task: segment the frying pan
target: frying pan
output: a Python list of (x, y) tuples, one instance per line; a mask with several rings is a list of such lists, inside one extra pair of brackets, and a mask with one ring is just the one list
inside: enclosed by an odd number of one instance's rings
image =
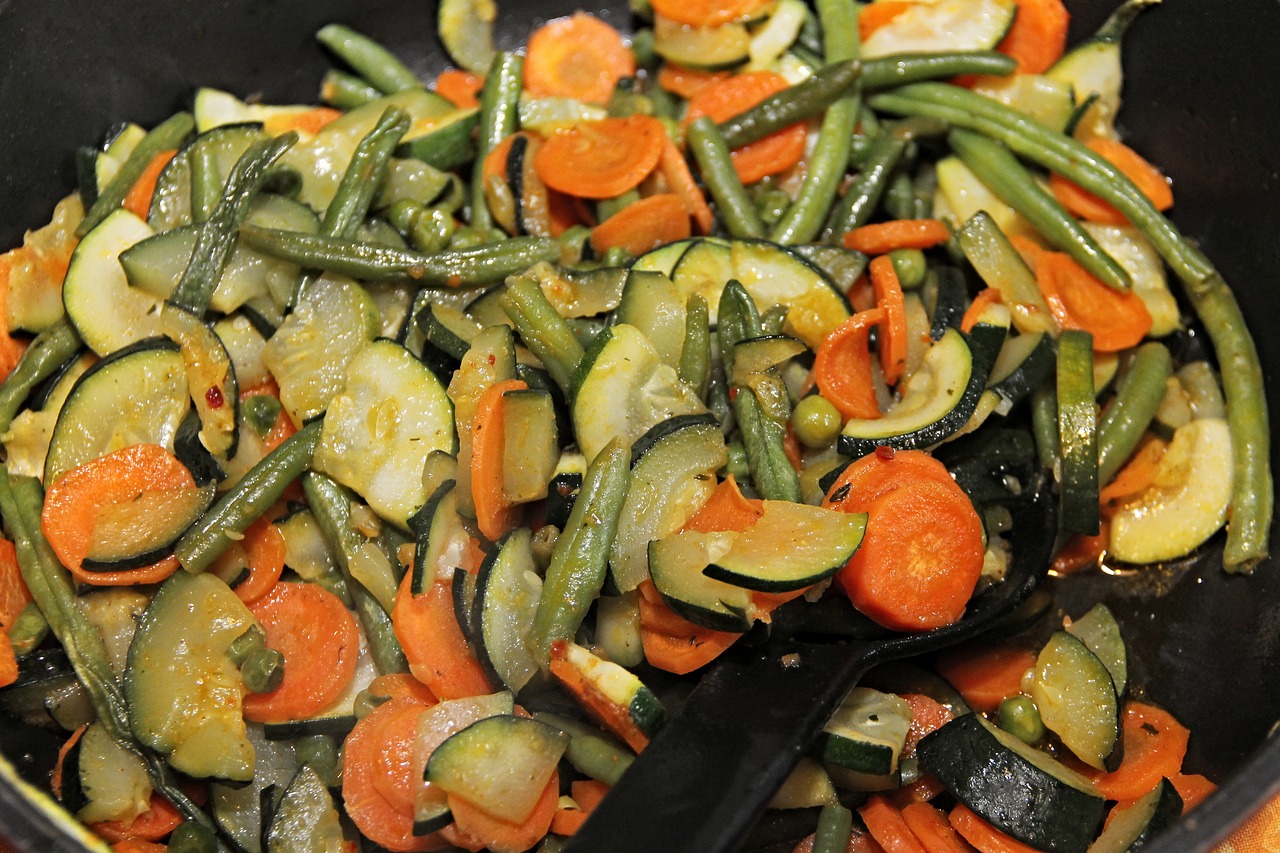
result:
[[(0, 0), (0, 247), (16, 245), (24, 229), (47, 221), (55, 201), (73, 187), (72, 148), (94, 143), (116, 122), (128, 119), (150, 126), (172, 113), (198, 84), (279, 102), (313, 100), (327, 60), (311, 39), (316, 28), (333, 20), (352, 24), (388, 44), (426, 80), (445, 64), (433, 31), (435, 4), (386, 0), (206, 0), (197, 3), (156, 0)], [(1280, 322), (1280, 301), (1272, 294), (1280, 259), (1280, 75), (1280, 3), (1274, 0), (1168, 0), (1135, 23), (1127, 43), (1125, 104), (1118, 124), (1130, 142), (1172, 176), (1177, 200), (1173, 218), (1184, 232), (1195, 237), (1235, 288), (1262, 355), (1272, 422), (1278, 421), (1280, 345), (1268, 332)], [(1280, 716), (1280, 558), (1265, 561), (1249, 578), (1222, 574), (1219, 541), (1192, 560), (1120, 578), (1091, 573), (1054, 583), (1057, 607), (1076, 615), (1100, 599), (1115, 611), (1131, 649), (1132, 681), (1152, 700), (1167, 707), (1193, 731), (1186, 766), (1222, 783), (1222, 788), (1184, 822), (1148, 848), (1154, 853), (1205, 851), (1269, 797), (1280, 792), (1280, 737), (1269, 735)], [(50, 745), (0, 722), (0, 834), (29, 851), (78, 851), (83, 845), (22, 778), (41, 785)], [(517, 47), (535, 23), (575, 10), (568, 0), (500, 0), (499, 46)], [(1113, 7), (1113, 0), (1066, 0), (1073, 15), (1073, 40), (1093, 32)], [(628, 26), (624, 1), (594, 9), (616, 26)]]

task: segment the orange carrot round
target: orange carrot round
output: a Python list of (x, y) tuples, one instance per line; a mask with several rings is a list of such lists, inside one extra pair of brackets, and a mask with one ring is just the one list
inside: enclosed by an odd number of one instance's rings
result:
[(124, 198), (122, 206), (143, 219), (147, 217), (158, 179), (161, 173), (177, 153), (176, 149), (158, 152), (145, 167)]
[(422, 783), (426, 760), (426, 755), (415, 755), (415, 744), (418, 732), (418, 720), (427, 705), (418, 703), (416, 699), (395, 700), (396, 710), (384, 719), (379, 730), (380, 750), (374, 761), (374, 786), (392, 808), (403, 813), (413, 813), (416, 787)]
[(26, 605), (32, 601), (31, 594), (22, 576), (20, 567), (17, 560), (16, 549), (11, 541), (0, 538), (0, 628), (7, 632)]
[(927, 480), (894, 489), (875, 499), (867, 508), (868, 520), (861, 546), (836, 576), (854, 606), (880, 625), (894, 630), (919, 631), (948, 625), (961, 618), (983, 567), (983, 524), (967, 495), (955, 483), (945, 484)]
[[(1160, 170), (1131, 148), (1120, 141), (1105, 137), (1096, 137), (1087, 141), (1086, 145), (1128, 177), (1158, 210), (1166, 210), (1172, 206), (1174, 198), (1168, 180)], [(1128, 219), (1111, 205), (1065, 178), (1055, 173), (1050, 176), (1049, 186), (1055, 197), (1075, 216), (1091, 221), (1116, 225), (1128, 225)]]
[(1123, 755), (1120, 766), (1110, 773), (1089, 773), (1099, 793), (1108, 799), (1123, 801), (1135, 800), (1154, 789), (1162, 777), (1173, 777), (1179, 774), (1188, 744), (1189, 732), (1171, 714), (1155, 706), (1130, 700), (1125, 706), (1122, 719)]
[(440, 834), (455, 845), (473, 850), (486, 849), (494, 853), (521, 853), (530, 849), (548, 833), (556, 813), (559, 796), (559, 773), (553, 772), (529, 817), (519, 823), (507, 821), (490, 814), (471, 802), (450, 794), (447, 799), (455, 823)]
[(981, 853), (1038, 853), (1035, 849), (1005, 834), (978, 816), (962, 804), (957, 804), (950, 813), (948, 818), (949, 822), (964, 839)]
[[(6, 323), (0, 330), (0, 382), (10, 374), (28, 345), (23, 339), (13, 337), (8, 331)], [(12, 266), (17, 254), (23, 252), (24, 248), (18, 248), (0, 255), (0, 316), (6, 316)]]
[(169, 555), (153, 565), (130, 570), (98, 572), (85, 570), (82, 565), (88, 551), (99, 511), (108, 505), (133, 499), (141, 492), (158, 489), (195, 488), (195, 482), (189, 470), (164, 448), (153, 444), (136, 444), (89, 461), (64, 473), (47, 490), (42, 516), (42, 530), (58, 558), (79, 581), (92, 585), (124, 585), (158, 583), (178, 568), (178, 559)]
[(674, 613), (663, 601), (650, 581), (646, 580), (640, 586), (639, 606), (642, 644), (646, 660), (654, 667), (679, 675), (689, 673), (711, 662), (742, 636), (736, 633), (711, 630), (695, 624)]
[(907, 353), (907, 326), (904, 294), (891, 258), (887, 254), (873, 258), (869, 268), (869, 272), (877, 307), (884, 311), (885, 321), (881, 324), (878, 342), (880, 360), (885, 382), (891, 386), (896, 385), (905, 369)]
[[(690, 98), (682, 124), (686, 127), (704, 114), (717, 122), (724, 122), (790, 86), (784, 77), (772, 71), (752, 71), (733, 75), (705, 86)], [(744, 184), (754, 183), (770, 175), (781, 173), (795, 166), (803, 156), (806, 137), (805, 126), (800, 122), (781, 129), (757, 141), (732, 149), (731, 156), (735, 170)]]
[(928, 853), (971, 853), (971, 848), (951, 825), (943, 812), (927, 803), (917, 802), (903, 807), (900, 813), (904, 822)]
[(951, 475), (944, 464), (923, 450), (895, 450), (886, 446), (853, 462), (844, 469), (829, 490), (823, 506), (828, 508), (837, 507), (846, 512), (864, 512), (872, 501), (891, 490), (911, 482), (930, 480), (945, 484), (953, 482)]
[(1020, 693), (1023, 674), (1035, 665), (1036, 653), (1027, 649), (1002, 645), (970, 647), (943, 653), (937, 661), (937, 671), (962, 697), (975, 711), (994, 712), (1003, 700)]
[(649, 116), (634, 115), (626, 117), (580, 122), (549, 137), (534, 158), (534, 170), (548, 187), (574, 196), (596, 199), (612, 198), (634, 188), (652, 172), (661, 158), (666, 134), (660, 121)]
[(916, 746), (924, 736), (940, 728), (953, 718), (951, 711), (945, 706), (933, 699), (922, 694), (900, 694), (901, 698), (908, 702), (912, 714), (911, 723), (902, 753), (903, 757), (910, 757), (914, 755)]
[(619, 80), (636, 74), (635, 58), (619, 31), (594, 15), (579, 11), (571, 16), (552, 20), (536, 30), (528, 40), (524, 73), (525, 88), (535, 97), (562, 96), (592, 103), (606, 104)]
[(1069, 13), (1061, 0), (1016, 0), (1017, 11), (1012, 25), (996, 49), (1016, 60), (1020, 73), (1039, 74), (1047, 70), (1064, 54), (1068, 33)]
[(877, 794), (873, 796), (857, 811), (874, 839), (887, 851), (898, 853), (928, 853), (904, 821), (902, 815), (884, 795)]
[(652, 4), (654, 12), (676, 22), (695, 27), (713, 27), (732, 22), (759, 17), (771, 4), (773, 0), (658, 0)]
[(730, 73), (726, 71), (711, 71), (689, 68), (671, 63), (664, 63), (658, 74), (658, 84), (665, 90), (687, 100), (691, 98), (708, 85), (729, 77)]
[(1045, 252), (1036, 264), (1036, 280), (1053, 315), (1062, 328), (1083, 330), (1092, 334), (1094, 351), (1115, 352), (1130, 348), (1140, 342), (1151, 328), (1152, 319), (1142, 299), (1132, 291), (1120, 292), (1102, 283), (1069, 256), (1060, 252)]
[(845, 420), (879, 418), (880, 412), (875, 392), (869, 347), (870, 329), (885, 322), (885, 312), (881, 307), (855, 313), (830, 332), (820, 345), (815, 355), (812, 371), (814, 379), (822, 395), (833, 404)]
[(279, 582), (267, 594), (248, 606), (265, 633), (267, 646), (280, 652), (285, 660), (283, 683), (273, 691), (247, 694), (243, 699), (245, 719), (260, 722), (282, 722), (307, 718), (324, 710), (342, 694), (354, 675), (359, 649), (359, 633), (352, 615), (334, 594), (315, 584)]
[(440, 700), (492, 693), (488, 679), (456, 619), (450, 585), (437, 580), (418, 595), (412, 595), (411, 588), (412, 572), (407, 572), (398, 590), (392, 613), (393, 628), (414, 676), (425, 684)]
[(525, 381), (513, 379), (495, 383), (482, 394), (478, 401), (472, 429), (473, 447), (471, 465), (473, 501), (475, 506), (477, 523), (482, 534), (491, 541), (495, 541), (515, 527), (519, 520), (519, 508), (506, 497), (503, 486), (505, 467), (504, 413), (503, 396), (507, 391), (528, 389)]
[(593, 249), (601, 255), (610, 248), (622, 247), (635, 257), (660, 246), (691, 237), (689, 213), (680, 197), (672, 193), (663, 193), (646, 197), (626, 206), (593, 229), (590, 239)]
[(447, 69), (438, 74), (433, 88), (435, 92), (448, 100), (460, 109), (474, 108), (479, 106), (478, 95), (484, 84), (484, 78), (463, 69)]
[(245, 579), (235, 586), (234, 590), (239, 598), (246, 603), (252, 603), (267, 594), (278, 582), (285, 566), (286, 548), (285, 539), (271, 518), (264, 516), (253, 523), (245, 530), (244, 537), (238, 544), (243, 549), (249, 573)]
[(376, 677), (371, 681), (367, 689), (371, 696), (388, 699), (403, 698), (412, 699), (426, 705), (435, 705), (438, 700), (426, 685), (409, 673), (396, 672), (383, 674)]
[(871, 256), (885, 254), (898, 249), (927, 249), (948, 241), (950, 237), (950, 231), (944, 223), (935, 219), (916, 219), (912, 220), (895, 220), (861, 226), (846, 234), (843, 242), (846, 247)]

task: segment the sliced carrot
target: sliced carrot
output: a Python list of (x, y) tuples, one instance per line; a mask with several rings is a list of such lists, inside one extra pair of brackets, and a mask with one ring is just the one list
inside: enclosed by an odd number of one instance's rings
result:
[[(1087, 141), (1086, 145), (1128, 177), (1158, 210), (1167, 210), (1174, 201), (1169, 181), (1160, 170), (1127, 145), (1117, 140), (1105, 137), (1096, 137)], [(1076, 216), (1090, 221), (1118, 225), (1129, 225), (1127, 218), (1112, 206), (1057, 173), (1050, 175), (1049, 187), (1060, 203)]]
[(913, 834), (900, 813), (884, 795), (877, 794), (870, 797), (858, 812), (873, 838), (885, 849), (886, 853), (928, 853)]
[(668, 62), (663, 64), (658, 73), (658, 84), (665, 90), (687, 100), (691, 98), (708, 85), (724, 79), (730, 76), (730, 71), (709, 71), (685, 67)]
[(1035, 273), (1040, 259), (1049, 251), (1036, 241), (1021, 234), (1008, 235), (1010, 242), (1031, 271)]
[(927, 249), (946, 242), (950, 239), (950, 231), (944, 223), (935, 219), (915, 219), (911, 220), (895, 220), (861, 226), (846, 234), (843, 242), (846, 247), (870, 256), (887, 254), (898, 249)]
[(379, 791), (379, 759), (384, 747), (384, 724), (399, 717), (406, 707), (420, 712), (423, 706), (409, 699), (400, 698), (384, 703), (359, 720), (343, 742), (342, 794), (345, 811), (361, 832), (373, 842), (387, 849), (401, 853), (442, 849), (449, 845), (439, 834), (414, 836), (412, 804), (407, 812), (396, 808)]
[(713, 660), (740, 638), (741, 634), (710, 630), (682, 618), (667, 607), (650, 581), (646, 580), (640, 586), (639, 606), (641, 626), (641, 638), (646, 660), (654, 667), (676, 674), (685, 674), (700, 668)]
[(484, 84), (484, 78), (463, 69), (447, 69), (438, 74), (433, 88), (435, 92), (448, 100), (460, 109), (474, 108), (479, 106), (478, 96)]
[(1005, 834), (978, 816), (962, 804), (957, 804), (949, 814), (949, 822), (964, 839), (981, 853), (1037, 853), (1036, 848), (1031, 847)]
[(987, 287), (980, 291), (974, 298), (962, 317), (959, 329), (967, 334), (977, 323), (983, 313), (988, 307), (1002, 302), (1002, 294), (997, 288)]
[(1189, 731), (1167, 712), (1155, 706), (1135, 701), (1126, 702), (1122, 720), (1123, 756), (1119, 768), (1109, 773), (1092, 772), (1087, 774), (1092, 778), (1099, 793), (1108, 799), (1123, 801), (1135, 800), (1152, 790), (1163, 777), (1173, 777), (1179, 774), (1189, 739)]
[(862, 5), (858, 13), (858, 23), (861, 40), (865, 41), (877, 30), (886, 25), (917, 4), (911, 0), (879, 0), (879, 2), (869, 3)]
[(88, 724), (83, 724), (74, 730), (64, 743), (59, 747), (58, 754), (51, 773), (51, 791), (56, 799), (63, 800), (62, 782), (66, 757), (88, 728)]
[(892, 802), (901, 809), (914, 803), (929, 803), (947, 790), (932, 774), (925, 773), (916, 781), (908, 785), (892, 791), (888, 795)]
[[(846, 848), (846, 853), (885, 853), (882, 847), (868, 834), (856, 826), (851, 833), (849, 842)], [(800, 841), (790, 853), (812, 853), (816, 839), (814, 835), (809, 835)]]
[(835, 577), (856, 608), (881, 625), (894, 630), (913, 631), (926, 630), (955, 622), (963, 613), (981, 572), (984, 552), (982, 522), (967, 495), (956, 483), (924, 479), (893, 488), (866, 504), (843, 502), (841, 510), (868, 512), (867, 528), (860, 547)]
[(927, 853), (972, 853), (972, 848), (954, 829), (943, 812), (927, 803), (913, 803), (902, 808), (900, 814), (906, 825)]
[(945, 484), (954, 482), (945, 465), (926, 452), (919, 450), (900, 451), (886, 446), (849, 464), (832, 485), (823, 503), (824, 508), (838, 508), (847, 512), (863, 512), (871, 502), (891, 490), (910, 483), (929, 480)]
[(242, 550), (250, 574), (233, 588), (237, 595), (245, 603), (251, 603), (263, 597), (277, 584), (283, 572), (287, 548), (284, 536), (271, 518), (264, 516), (253, 523), (245, 530), (243, 539), (237, 543)]
[(283, 722), (308, 718), (324, 710), (339, 697), (353, 678), (359, 651), (359, 633), (353, 616), (334, 594), (316, 584), (281, 582), (275, 584), (263, 597), (249, 604), (249, 608), (265, 632), (267, 646), (280, 652), (285, 661), (283, 682), (274, 691), (247, 694), (243, 701), (245, 718), (257, 722)]
[(1143, 438), (1131, 458), (1112, 480), (1101, 489), (1099, 497), (1104, 512), (1145, 491), (1154, 481), (1160, 460), (1168, 448), (1168, 442), (1148, 432)]
[(1053, 557), (1050, 569), (1055, 575), (1062, 576), (1074, 573), (1098, 564), (1105, 552), (1110, 540), (1109, 520), (1104, 517), (1100, 522), (1098, 534), (1092, 535), (1074, 533)]
[(394, 629), (413, 675), (427, 686), (440, 700), (492, 693), (488, 679), (456, 619), (450, 584), (437, 580), (416, 597), (411, 591), (412, 572), (407, 572), (399, 588), (391, 616)]
[(0, 687), (6, 687), (16, 682), (18, 675), (18, 663), (15, 651), (10, 637), (7, 632), (0, 632)]
[(438, 700), (428, 687), (410, 673), (385, 673), (374, 678), (370, 683), (367, 689), (371, 696), (388, 699), (403, 698), (411, 699), (426, 705), (435, 705)]
[(527, 44), (524, 77), (525, 88), (535, 97), (563, 96), (591, 103), (602, 104), (608, 102), (619, 80), (636, 74), (635, 58), (619, 31), (596, 16), (580, 11), (573, 15), (550, 21), (534, 31)]
[(418, 721), (427, 705), (419, 703), (415, 698), (395, 700), (396, 710), (384, 718), (378, 731), (380, 749), (374, 759), (373, 783), (376, 789), (393, 809), (403, 813), (413, 813), (416, 789), (422, 782), (428, 755), (415, 753), (415, 744), (418, 734)]
[(130, 570), (98, 572), (85, 570), (81, 565), (87, 554), (98, 513), (104, 506), (130, 500), (143, 491), (171, 488), (195, 488), (195, 482), (189, 470), (163, 447), (153, 444), (139, 444), (130, 446), (87, 462), (64, 473), (48, 488), (42, 515), (42, 529), (56, 555), (79, 581), (92, 585), (122, 585), (156, 583), (169, 576), (178, 566), (177, 558), (169, 556), (150, 566)]
[(884, 311), (885, 320), (880, 326), (878, 346), (880, 360), (885, 382), (891, 386), (896, 385), (905, 369), (907, 350), (907, 327), (904, 294), (894, 266), (890, 257), (886, 255), (879, 255), (871, 261), (869, 272), (877, 307)]
[(125, 839), (111, 845), (112, 853), (164, 853), (167, 849), (167, 845), (138, 839)]
[(634, 188), (652, 172), (661, 158), (666, 134), (661, 121), (643, 114), (581, 122), (551, 135), (534, 158), (534, 170), (548, 187), (571, 195), (594, 199), (612, 198)]
[(1106, 286), (1067, 254), (1059, 252), (1045, 252), (1036, 265), (1036, 280), (1053, 315), (1062, 328), (1085, 330), (1093, 336), (1093, 349), (1100, 352), (1118, 352), (1138, 344), (1152, 327), (1152, 319), (1142, 299), (1132, 291), (1122, 292)]
[(154, 842), (159, 841), (169, 835), (183, 820), (181, 813), (161, 794), (153, 792), (150, 799), (150, 808), (137, 817), (130, 824), (117, 820), (98, 822), (86, 824), (88, 829), (105, 840), (115, 843), (130, 839)]
[(753, 19), (759, 16), (772, 5), (773, 0), (659, 0), (651, 5), (655, 13), (682, 24), (695, 27), (713, 27), (736, 21)]
[(516, 139), (522, 133), (518, 132), (505, 137), (488, 152), (481, 165), (482, 179), (487, 182), (493, 176), (499, 177), (505, 183), (507, 179), (507, 163), (511, 149)]
[(571, 785), (571, 795), (581, 808), (588, 814), (596, 808), (610, 789), (609, 785), (601, 781), (592, 779), (575, 780)]
[(601, 691), (598, 685), (588, 679), (574, 666), (566, 660), (567, 642), (558, 639), (552, 646), (550, 656), (550, 672), (575, 699), (583, 710), (606, 729), (616, 735), (636, 752), (640, 752), (649, 743), (649, 737), (635, 722), (628, 706), (622, 706)]
[(489, 813), (472, 803), (452, 794), (448, 795), (449, 808), (454, 818), (453, 831), (441, 834), (453, 843), (468, 849), (486, 849), (494, 853), (521, 853), (531, 848), (546, 835), (556, 814), (559, 792), (558, 771), (547, 782), (531, 814), (524, 821), (517, 823), (504, 820)]
[(820, 345), (815, 355), (812, 371), (813, 377), (822, 395), (834, 405), (844, 419), (874, 419), (880, 416), (871, 364), (869, 341), (871, 328), (885, 324), (884, 309), (876, 308), (855, 313), (830, 332)]
[(910, 726), (902, 753), (903, 757), (914, 757), (916, 746), (924, 736), (940, 728), (952, 719), (953, 715), (948, 708), (935, 700), (922, 694), (899, 694), (910, 706), (912, 716)]
[(18, 616), (32, 599), (31, 594), (23, 578), (17, 559), (15, 545), (10, 541), (0, 537), (0, 628), (6, 631), (11, 627)]
[(482, 534), (491, 541), (496, 541), (516, 526), (520, 516), (519, 507), (507, 498), (504, 488), (505, 465), (504, 394), (508, 391), (528, 389), (527, 383), (513, 379), (496, 383), (485, 390), (478, 401), (472, 428), (472, 457), (471, 461), (472, 491), (478, 525)]
[(571, 807), (567, 806), (558, 806), (549, 828), (550, 833), (561, 836), (569, 837), (575, 834), (585, 822), (588, 816), (587, 812), (575, 805)]
[(997, 47), (998, 51), (1017, 60), (1019, 72), (1037, 74), (1047, 71), (1064, 53), (1068, 33), (1069, 13), (1061, 0), (1016, 0), (1017, 11), (1012, 25)]
[[(682, 124), (686, 127), (704, 114), (717, 122), (724, 122), (788, 87), (786, 79), (773, 71), (754, 71), (736, 74), (710, 84), (700, 90), (689, 100)], [(735, 169), (743, 184), (752, 184), (767, 176), (781, 173), (795, 166), (803, 156), (807, 133), (803, 123), (797, 123), (781, 129), (757, 141), (732, 149), (731, 156)]]
[(1202, 775), (1178, 773), (1169, 779), (1183, 800), (1183, 814), (1190, 812), (1217, 790), (1217, 785)]
[(10, 280), (12, 267), (17, 254), (28, 251), (24, 247), (15, 249), (0, 255), (0, 382), (12, 372), (28, 343), (9, 334), (7, 319), (7, 306), (10, 289)]
[(783, 451), (792, 468), (799, 473), (803, 471), (803, 452), (798, 438), (795, 432), (792, 422), (788, 421), (785, 426), (783, 438)]
[(158, 179), (163, 170), (177, 153), (176, 149), (158, 152), (147, 164), (124, 198), (122, 206), (144, 220), (148, 214)]
[(944, 653), (939, 656), (936, 667), (939, 673), (962, 697), (974, 710), (993, 713), (1004, 699), (1020, 693), (1023, 675), (1035, 664), (1036, 654), (1030, 650), (1012, 646), (997, 645), (969, 647)]
[(706, 200), (705, 195), (693, 177), (686, 160), (672, 141), (668, 137), (665, 141), (659, 167), (668, 189), (680, 198), (689, 216), (693, 221), (699, 234), (709, 234), (714, 226), (714, 215)]
[(593, 249), (600, 254), (614, 247), (624, 248), (633, 256), (638, 256), (660, 246), (690, 237), (692, 232), (688, 210), (679, 196), (673, 193), (664, 193), (645, 197), (623, 208), (593, 229), (590, 239)]
[(744, 531), (758, 521), (763, 512), (762, 500), (756, 499), (747, 499), (742, 493), (733, 475), (729, 474), (726, 479), (720, 482), (709, 498), (686, 523), (682, 529), (705, 533), (720, 531)]

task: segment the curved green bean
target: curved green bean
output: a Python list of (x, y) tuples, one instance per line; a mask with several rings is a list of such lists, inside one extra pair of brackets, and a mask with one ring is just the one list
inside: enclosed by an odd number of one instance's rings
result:
[(569, 325), (548, 301), (536, 281), (526, 276), (518, 276), (511, 280), (498, 302), (515, 326), (524, 342), (543, 363), (551, 377), (566, 395), (571, 397), (573, 378), (585, 352)]
[(720, 218), (729, 234), (735, 237), (755, 238), (764, 237), (764, 226), (732, 163), (729, 147), (717, 127), (708, 116), (702, 116), (690, 125), (687, 132), (691, 151), (717, 207)]
[(1165, 345), (1155, 341), (1145, 343), (1137, 349), (1133, 360), (1119, 382), (1116, 393), (1100, 422), (1098, 432), (1099, 482), (1108, 483), (1136, 448), (1144, 432), (1154, 417), (1166, 390), (1166, 381), (1172, 372), (1172, 359)]
[(859, 63), (852, 58), (820, 68), (812, 76), (769, 97), (752, 107), (719, 124), (718, 128), (729, 148), (736, 148), (758, 140), (780, 129), (819, 114), (838, 98), (842, 97), (857, 85), (861, 69)]
[(373, 129), (358, 143), (334, 196), (327, 208), (320, 229), (322, 234), (343, 239), (354, 238), (382, 183), (392, 154), (410, 125), (409, 115), (397, 107), (388, 107)]
[(18, 411), (29, 395), (39, 384), (55, 374), (62, 365), (75, 356), (84, 344), (68, 317), (64, 316), (54, 324), (38, 334), (20, 357), (14, 368), (0, 385), (0, 433), (7, 431)]
[(335, 69), (328, 70), (322, 79), (320, 90), (320, 97), (322, 101), (340, 110), (351, 110), (377, 99), (382, 96), (381, 92), (361, 77)]
[(109, 183), (102, 190), (77, 227), (76, 234), (82, 237), (122, 204), (128, 192), (154, 157), (161, 152), (178, 148), (195, 127), (194, 117), (190, 113), (180, 112), (170, 117), (147, 133), (136, 145)]
[(700, 294), (694, 293), (688, 299), (686, 306), (686, 332), (678, 371), (680, 378), (691, 385), (697, 392), (699, 397), (704, 397), (710, 373), (711, 356), (710, 341), (709, 307), (704, 297)]
[(903, 54), (888, 55), (862, 61), (862, 85), (864, 89), (881, 89), (913, 82), (941, 79), (970, 74), (1006, 76), (1016, 71), (1016, 61), (1007, 55), (994, 51), (974, 51), (970, 52)]
[(341, 24), (331, 24), (321, 28), (316, 34), (317, 39), (356, 71), (374, 87), (385, 95), (422, 86), (413, 72), (386, 48), (369, 37)]
[(480, 96), (479, 128), (470, 188), (470, 226), (485, 232), (494, 223), (488, 209), (484, 191), (483, 164), (488, 154), (507, 136), (518, 129), (518, 102), (523, 86), (523, 56), (510, 52), (500, 52), (495, 55)]

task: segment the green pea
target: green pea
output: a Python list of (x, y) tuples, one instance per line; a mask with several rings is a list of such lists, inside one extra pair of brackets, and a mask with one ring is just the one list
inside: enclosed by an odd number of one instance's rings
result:
[(297, 739), (295, 743), (295, 754), (299, 763), (309, 765), (326, 784), (334, 782), (339, 758), (338, 748), (333, 737), (326, 735), (309, 735)]
[(385, 214), (389, 222), (403, 235), (409, 235), (413, 230), (424, 209), (420, 204), (410, 199), (400, 199), (389, 206)]
[(204, 826), (190, 821), (181, 823), (172, 833), (165, 849), (171, 853), (216, 853), (218, 846), (216, 838), (212, 830)]
[(1034, 701), (1026, 695), (1020, 694), (1003, 699), (998, 708), (998, 722), (1001, 728), (1028, 744), (1035, 744), (1045, 736), (1046, 730)]
[(456, 229), (449, 245), (450, 250), (459, 250), (473, 248), (482, 245), (485, 241), (485, 237), (483, 233), (470, 226), (464, 226)]
[(440, 252), (448, 245), (456, 230), (456, 222), (450, 214), (438, 208), (432, 208), (423, 211), (416, 221), (408, 237), (413, 246), (422, 252)]
[(259, 436), (264, 437), (273, 429), (281, 409), (281, 403), (277, 398), (267, 395), (254, 395), (245, 399), (241, 406), (241, 413), (247, 423)]
[(247, 689), (254, 693), (262, 693), (269, 692), (279, 687), (283, 679), (285, 662), (282, 654), (277, 650), (264, 647), (250, 653), (241, 666), (241, 675)]
[(842, 427), (840, 413), (830, 401), (818, 394), (812, 394), (801, 399), (794, 409), (792, 416), (792, 425), (797, 437), (804, 446), (816, 449), (830, 446), (836, 439)]
[(905, 290), (915, 289), (922, 284), (927, 272), (927, 262), (922, 250), (911, 248), (892, 250), (889, 255), (901, 286)]

